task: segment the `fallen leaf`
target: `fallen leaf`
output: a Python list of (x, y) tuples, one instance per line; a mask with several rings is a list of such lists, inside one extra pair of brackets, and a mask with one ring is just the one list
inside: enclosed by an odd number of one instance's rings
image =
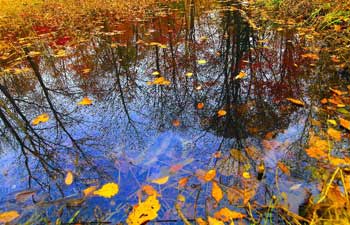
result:
[(240, 73), (234, 78), (237, 79), (242, 79), (248, 75), (243, 71), (238, 72)]
[(243, 172), (243, 175), (242, 173), (243, 178), (248, 179), (252, 178), (251, 177), (249, 172)]
[(83, 99), (76, 104), (79, 105), (91, 105), (92, 104), (92, 100), (88, 97), (83, 97)]
[(150, 182), (155, 183), (161, 185), (167, 183), (169, 179), (169, 176), (164, 176), (166, 177), (156, 178), (158, 179), (154, 179)]
[(119, 192), (119, 188), (118, 184), (114, 183), (108, 183), (104, 185), (99, 189), (93, 192), (94, 195), (97, 195), (106, 198), (110, 198), (114, 196)]
[(219, 117), (225, 116), (227, 113), (225, 110), (221, 109), (217, 112), (217, 113)]
[(156, 190), (150, 185), (146, 185), (142, 186), (141, 190), (147, 194), (149, 196), (153, 195), (158, 196), (160, 196)]
[(33, 196), (36, 192), (32, 190), (27, 190), (17, 193), (15, 197), (16, 201), (20, 202), (24, 202), (26, 201)]
[(172, 122), (172, 125), (175, 127), (179, 127), (181, 124), (180, 120), (176, 119), (175, 118)]
[(201, 59), (196, 62), (200, 65), (203, 65), (207, 63), (207, 61), (203, 59)]
[(192, 77), (193, 75), (193, 73), (191, 72), (187, 72), (186, 75), (188, 77)]
[(218, 220), (212, 217), (208, 216), (208, 224), (211, 225), (225, 225), (224, 222)]
[(70, 185), (73, 183), (74, 177), (72, 172), (70, 171), (68, 171), (65, 178), (65, 184), (69, 186)]
[(342, 118), (339, 118), (340, 122), (340, 125), (348, 130), (350, 130), (350, 121), (347, 120)]
[(212, 185), (212, 190), (211, 194), (214, 199), (215, 199), (218, 204), (220, 201), (223, 197), (223, 193), (219, 185), (215, 182), (213, 182)]
[(231, 210), (225, 207), (216, 212), (214, 215), (215, 218), (224, 222), (228, 222), (235, 219), (241, 219), (245, 217), (245, 215), (241, 213), (234, 211)]
[(341, 141), (341, 132), (338, 131), (332, 128), (328, 128), (327, 133), (327, 134), (335, 140), (337, 141)]
[(188, 181), (188, 177), (183, 177), (185, 178), (181, 178), (178, 182), (179, 187), (183, 188), (184, 187), (185, 187)]
[(8, 223), (14, 220), (20, 216), (18, 212), (16, 211), (6, 211), (8, 212), (4, 212), (0, 213), (0, 223)]
[(287, 98), (287, 100), (297, 105), (301, 106), (305, 106), (305, 103), (300, 100), (292, 98)]
[(207, 171), (204, 176), (204, 180), (208, 182), (214, 179), (216, 175), (216, 170), (214, 169)]
[(49, 119), (49, 115), (46, 113), (42, 113), (44, 114), (41, 114), (36, 117), (32, 120), (32, 125), (38, 125), (38, 124), (47, 122)]
[(200, 218), (196, 218), (196, 221), (198, 225), (208, 225), (208, 224), (204, 219), (199, 217)]
[(95, 192), (97, 188), (97, 186), (93, 186), (89, 187), (83, 190), (82, 193), (83, 191), (84, 196), (88, 196), (93, 194), (94, 190)]
[(203, 109), (204, 107), (204, 103), (201, 102), (197, 104), (197, 109)]
[(289, 176), (291, 175), (290, 172), (289, 168), (283, 163), (279, 161), (277, 164), (278, 168), (285, 174)]
[(156, 196), (155, 195), (151, 195), (144, 201), (133, 207), (133, 209), (128, 216), (126, 223), (129, 225), (138, 225), (145, 224), (150, 221), (158, 217), (158, 211), (159, 211), (161, 207), (159, 202)]

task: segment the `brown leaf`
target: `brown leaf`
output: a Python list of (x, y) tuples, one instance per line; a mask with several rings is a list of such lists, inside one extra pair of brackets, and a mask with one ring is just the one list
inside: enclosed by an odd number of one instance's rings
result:
[(297, 105), (301, 106), (305, 106), (305, 103), (302, 101), (297, 99), (291, 98), (287, 98), (287, 100)]

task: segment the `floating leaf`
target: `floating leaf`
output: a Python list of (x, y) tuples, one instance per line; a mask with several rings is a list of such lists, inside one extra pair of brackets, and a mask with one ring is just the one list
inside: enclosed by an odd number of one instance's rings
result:
[(207, 171), (204, 176), (204, 180), (208, 182), (214, 179), (216, 175), (216, 170), (214, 169)]
[(201, 102), (197, 104), (197, 109), (203, 109), (204, 107), (204, 103)]
[(17, 193), (15, 197), (16, 201), (20, 202), (24, 202), (33, 196), (36, 192), (32, 190), (27, 190)]
[(241, 219), (245, 217), (245, 215), (241, 213), (234, 211), (231, 210), (225, 207), (216, 212), (214, 215), (215, 218), (224, 222), (228, 222), (235, 219)]
[(305, 103), (300, 100), (292, 98), (287, 98), (287, 100), (297, 105), (301, 106), (305, 106)]
[(88, 97), (83, 97), (83, 99), (79, 102), (76, 104), (81, 105), (91, 105), (92, 104), (92, 100)]
[(181, 124), (180, 120), (176, 119), (175, 118), (172, 122), (173, 126), (176, 127), (180, 126)]
[(38, 124), (47, 122), (49, 119), (49, 115), (46, 113), (42, 113), (44, 114), (41, 114), (36, 117), (32, 120), (32, 125), (38, 125)]
[(143, 202), (133, 207), (133, 209), (128, 216), (127, 220), (126, 221), (128, 225), (138, 225), (145, 224), (150, 221), (158, 217), (158, 211), (159, 211), (161, 207), (159, 202), (156, 196), (155, 195), (151, 195)]
[(188, 182), (188, 177), (183, 177), (185, 178), (181, 178), (178, 182), (179, 187), (183, 188), (184, 187), (185, 187)]
[(340, 122), (340, 125), (348, 130), (350, 130), (350, 121), (347, 120), (342, 118), (339, 118)]
[(243, 172), (243, 175), (242, 173), (243, 178), (248, 179), (252, 178), (251, 177), (249, 172)]
[(285, 174), (289, 176), (291, 175), (290, 172), (289, 168), (283, 163), (279, 161), (277, 164), (278, 168)]
[(208, 224), (204, 219), (199, 217), (200, 218), (196, 218), (196, 221), (198, 225), (208, 225)]
[(242, 79), (248, 75), (243, 71), (238, 72), (240, 73), (234, 78), (237, 79)]
[(302, 185), (303, 184), (296, 184), (292, 186), (292, 188), (291, 186), (289, 190), (295, 190), (299, 189)]
[(212, 217), (208, 216), (208, 224), (211, 225), (225, 225), (224, 222), (218, 220)]
[(223, 193), (219, 185), (215, 182), (213, 182), (212, 185), (212, 190), (211, 194), (214, 199), (215, 199), (218, 204), (220, 201), (223, 197)]
[(196, 62), (200, 65), (203, 65), (207, 63), (207, 61), (203, 59), (201, 59)]
[(67, 185), (71, 185), (73, 183), (74, 177), (72, 172), (70, 171), (68, 171), (65, 178), (65, 184)]
[(158, 179), (154, 179), (150, 182), (155, 183), (161, 185), (167, 183), (169, 179), (169, 176), (164, 176), (166, 177), (156, 178)]
[(150, 185), (146, 185), (142, 186), (141, 190), (147, 194), (149, 196), (156, 195), (154, 196), (159, 196), (158, 192)]
[(227, 113), (225, 110), (221, 109), (217, 112), (217, 113), (219, 117), (225, 116)]
[(152, 75), (157, 76), (161, 74), (157, 71), (153, 71), (155, 72), (152, 72)]
[(327, 133), (327, 134), (335, 140), (337, 141), (341, 141), (341, 132), (338, 131), (332, 128), (328, 128)]
[(0, 223), (8, 223), (14, 220), (20, 216), (18, 212), (16, 211), (9, 211), (1, 213), (0, 214)]
[(54, 56), (54, 57), (58, 58), (67, 56), (67, 54), (65, 50), (62, 49), (58, 51)]
[(337, 122), (335, 120), (331, 119), (330, 119), (326, 121), (328, 122), (326, 123), (328, 123), (334, 126), (337, 126)]
[(193, 75), (193, 73), (191, 72), (187, 72), (186, 75), (188, 77), (192, 77)]
[(110, 198), (114, 196), (119, 192), (119, 188), (118, 184), (114, 183), (108, 183), (104, 185), (99, 189), (93, 192), (94, 195), (97, 195), (106, 198)]
[(93, 194), (94, 190), (95, 192), (97, 188), (97, 186), (92, 186), (90, 187), (89, 187), (83, 190), (83, 192), (84, 196), (88, 196)]

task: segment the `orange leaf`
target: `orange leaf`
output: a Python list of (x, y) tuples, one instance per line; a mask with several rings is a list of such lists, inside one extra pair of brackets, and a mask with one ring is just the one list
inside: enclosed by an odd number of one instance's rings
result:
[(159, 196), (158, 192), (150, 185), (144, 185), (141, 190), (147, 194), (149, 196), (154, 195)]
[(76, 104), (79, 105), (91, 105), (92, 104), (92, 100), (88, 97), (83, 97), (83, 99)]
[(47, 122), (49, 119), (49, 115), (46, 113), (42, 113), (44, 114), (41, 114), (36, 117), (32, 120), (32, 125), (38, 125), (38, 124)]
[(215, 218), (224, 222), (228, 222), (234, 219), (241, 219), (245, 217), (245, 215), (241, 213), (234, 211), (231, 210), (225, 207), (216, 212), (214, 215)]
[(84, 196), (88, 196), (93, 194), (94, 190), (95, 192), (97, 188), (97, 186), (92, 186), (90, 187), (89, 187), (83, 190), (83, 192)]
[(222, 109), (217, 112), (217, 113), (219, 117), (225, 116), (227, 113), (225, 110)]
[(181, 178), (178, 182), (180, 188), (181, 186), (181, 188), (185, 187), (188, 181), (188, 177), (183, 177), (185, 178)]
[(289, 176), (290, 176), (290, 171), (288, 167), (283, 163), (279, 161), (277, 164), (278, 168), (285, 174)]
[(70, 171), (68, 171), (65, 178), (65, 184), (67, 185), (71, 185), (73, 183), (74, 177), (72, 172)]
[(176, 119), (175, 118), (172, 122), (173, 126), (176, 127), (180, 126), (181, 124), (180, 120)]
[(204, 180), (208, 182), (215, 178), (216, 174), (216, 170), (215, 169), (211, 169), (213, 170), (210, 170), (207, 172), (206, 173), (204, 176)]
[(348, 130), (350, 130), (350, 121), (349, 121), (345, 119), (339, 118), (340, 122), (340, 125)]
[(341, 141), (341, 132), (338, 131), (332, 128), (328, 128), (327, 133), (327, 134), (333, 138), (333, 139), (337, 141)]
[(0, 223), (8, 223), (14, 220), (20, 216), (18, 212), (16, 211), (9, 211), (1, 213), (0, 214)]
[(169, 179), (169, 176), (164, 176), (166, 177), (162, 177), (157, 179), (154, 179), (150, 182), (155, 183), (161, 185), (167, 183)]
[(305, 103), (300, 100), (292, 98), (287, 98), (287, 100), (297, 105), (301, 106), (305, 106)]
[(211, 191), (212, 196), (216, 201), (218, 204), (220, 201), (223, 197), (223, 193), (219, 185), (215, 182), (213, 182), (212, 185), (212, 193)]
[(247, 75), (244, 71), (240, 71), (239, 74), (234, 78), (237, 79), (241, 79), (247, 76)]
[(205, 104), (201, 102), (197, 104), (197, 109), (203, 109), (204, 105)]

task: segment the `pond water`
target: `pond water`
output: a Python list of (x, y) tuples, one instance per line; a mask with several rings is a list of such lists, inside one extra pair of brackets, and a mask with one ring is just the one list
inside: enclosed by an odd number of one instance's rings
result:
[[(329, 87), (336, 87), (345, 82), (326, 51), (320, 59), (315, 59), (311, 53), (323, 45), (311, 31), (295, 29), (292, 23), (265, 22), (258, 30), (252, 21), (247, 19), (251, 12), (243, 5), (225, 1), (213, 1), (209, 4), (189, 4), (179, 1), (160, 6), (156, 11), (146, 17), (99, 21), (88, 35), (81, 37), (63, 34), (47, 45), (42, 45), (49, 37), (50, 27), (36, 26), (36, 31), (40, 34), (28, 51), (33, 51), (16, 64), (16, 69), (7, 70), (4, 63), (0, 65), (3, 74), (0, 78), (1, 151), (0, 156), (0, 210), (18, 210), (22, 215), (16, 222), (42, 223), (38, 218), (46, 217), (53, 221), (59, 218), (66, 223), (78, 212), (77, 220), (84, 222), (102, 221), (113, 224), (126, 220), (128, 213), (138, 201), (139, 191), (143, 185), (150, 184), (160, 193), (161, 208), (155, 221), (164, 224), (182, 223), (174, 206), (179, 192), (187, 198), (181, 209), (191, 222), (197, 216), (203, 216), (215, 206), (210, 197), (211, 185), (198, 181), (193, 174), (216, 168), (218, 181), (225, 187), (248, 185), (255, 190), (251, 201), (268, 205), (273, 196), (285, 196), (279, 200), (289, 209), (296, 214), (309, 193), (317, 193), (317, 187), (312, 178), (312, 170), (307, 169), (309, 163), (304, 150), (309, 136), (312, 120), (320, 116), (315, 108), (321, 99), (329, 94)], [(119, 194), (109, 199), (96, 196), (84, 197), (82, 191), (91, 186), (100, 186), (111, 181), (119, 185)], [(47, 113), (50, 120), (35, 125), (31, 122), (42, 113)], [(74, 183), (68, 186), (64, 180), (68, 170), (74, 174)], [(265, 175), (260, 179), (255, 167), (265, 164)], [(161, 185), (151, 183), (155, 179), (169, 176), (169, 181)], [(178, 180), (189, 176), (186, 188), (178, 188)], [(303, 100), (304, 107), (293, 103), (286, 98)], [(246, 171), (252, 178), (248, 182), (241, 175)], [(46, 53), (39, 56), (34, 55), (35, 49)], [(226, 199), (221, 205), (231, 205)]]

